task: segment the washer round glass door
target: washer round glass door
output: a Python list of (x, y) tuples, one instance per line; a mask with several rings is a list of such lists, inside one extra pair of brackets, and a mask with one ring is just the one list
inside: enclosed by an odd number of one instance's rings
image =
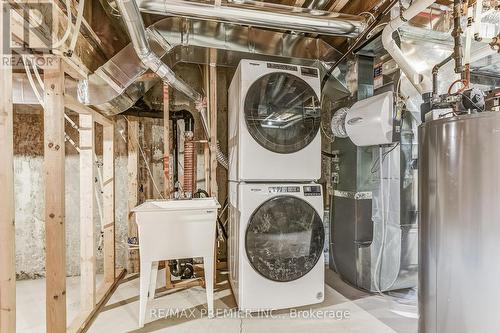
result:
[(246, 232), (245, 243), (246, 253), (252, 267), (262, 276), (273, 281), (284, 282), (293, 281), (307, 274), (316, 264), (322, 256), (325, 236), (322, 220), (313, 207), (305, 201), (299, 198), (291, 196), (278, 196), (266, 201), (256, 209), (250, 218)]
[(300, 78), (294, 75), (280, 72), (282, 73), (272, 73), (265, 75), (253, 83), (246, 94), (244, 108), (245, 119), (247, 127), (251, 135), (260, 145), (269, 150), (278, 153), (294, 153), (306, 147), (316, 136), (320, 125), (320, 105), (318, 97), (310, 85)]

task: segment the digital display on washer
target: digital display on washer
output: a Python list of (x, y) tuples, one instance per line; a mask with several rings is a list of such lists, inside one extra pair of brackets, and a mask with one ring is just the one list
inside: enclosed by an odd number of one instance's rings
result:
[(267, 63), (267, 68), (277, 69), (286, 70), (296, 71), (298, 70), (296, 66), (283, 64)]
[(310, 186), (304, 186), (304, 195), (307, 196), (320, 196), (321, 194), (321, 186), (319, 185), (314, 185)]
[(299, 193), (300, 191), (300, 187), (298, 186), (277, 186), (275, 187), (270, 187), (268, 188), (269, 192), (274, 193)]
[(315, 68), (305, 67), (301, 67), (301, 74), (305, 76), (316, 77), (318, 77), (318, 70)]

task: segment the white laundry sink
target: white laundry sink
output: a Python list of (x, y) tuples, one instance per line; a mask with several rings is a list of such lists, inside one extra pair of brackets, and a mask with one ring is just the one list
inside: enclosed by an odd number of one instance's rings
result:
[(187, 200), (149, 200), (131, 210), (136, 213), (136, 221), (139, 233), (139, 244), (141, 260), (146, 255), (148, 261), (164, 260), (166, 258), (176, 259), (207, 256), (207, 251), (214, 252), (217, 212), (220, 205), (215, 198), (198, 198)]
[(148, 298), (153, 299), (155, 294), (158, 266), (158, 261), (197, 257), (203, 257), (208, 310), (209, 317), (213, 316), (214, 249), (216, 236), (217, 209), (221, 207), (215, 198), (201, 198), (186, 200), (150, 200), (134, 208), (139, 236), (139, 248), (141, 265), (140, 274), (140, 294), (139, 327), (143, 327), (146, 320), (146, 313)]

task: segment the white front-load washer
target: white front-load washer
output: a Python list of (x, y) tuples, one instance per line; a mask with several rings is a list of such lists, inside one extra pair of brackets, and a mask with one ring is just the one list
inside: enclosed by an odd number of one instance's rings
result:
[(324, 298), (324, 266), (323, 253), (325, 234), (322, 220), (323, 212), (323, 200), (321, 186), (315, 183), (262, 183), (254, 184), (230, 182), (229, 205), (230, 209), (229, 260), (230, 282), (239, 309), (246, 311), (258, 311), (280, 309), (300, 306), (322, 302)]
[(250, 182), (255, 181), (305, 181), (316, 180), (321, 177), (320, 98), (320, 80), (318, 68), (251, 60), (241, 60), (230, 85), (228, 97), (229, 101), (228, 128), (229, 170), (229, 180)]

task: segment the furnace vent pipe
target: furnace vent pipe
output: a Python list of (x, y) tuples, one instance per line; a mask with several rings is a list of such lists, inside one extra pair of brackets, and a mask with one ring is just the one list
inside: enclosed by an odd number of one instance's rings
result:
[[(146, 37), (146, 33), (143, 21), (137, 5), (134, 0), (117, 0), (118, 5), (122, 14), (123, 19), (129, 33), (135, 51), (142, 62), (150, 69), (160, 77), (160, 79), (175, 89), (180, 91), (195, 102), (197, 110), (200, 112), (201, 120), (206, 137), (210, 139), (210, 131), (207, 118), (205, 100), (202, 95), (182, 80), (176, 76), (175, 72), (158, 57), (152, 50)], [(217, 150), (213, 153), (216, 153), (217, 159), (221, 165), (227, 168), (227, 159), (224, 154), (220, 151), (220, 147), (217, 142)]]
[(407, 60), (401, 50), (392, 37), (394, 31), (395, 31), (403, 25), (435, 2), (435, 0), (417, 0), (399, 16), (390, 21), (384, 29), (382, 35), (382, 42), (384, 47), (409, 79), (410, 81), (420, 94), (427, 93), (432, 91), (432, 85), (429, 79), (419, 74)]
[(282, 30), (284, 29), (299, 32), (348, 37), (357, 37), (366, 27), (366, 21), (364, 17), (313, 9), (246, 0), (240, 0), (226, 1), (221, 4), (212, 4), (203, 2), (180, 0), (136, 0), (139, 4), (140, 10), (149, 13), (163, 15), (172, 15), (204, 20), (235, 23), (240, 25), (261, 27)]

